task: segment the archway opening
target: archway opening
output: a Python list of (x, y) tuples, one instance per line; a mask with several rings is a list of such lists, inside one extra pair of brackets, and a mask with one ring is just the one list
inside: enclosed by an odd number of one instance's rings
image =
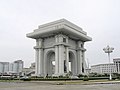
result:
[(55, 52), (51, 51), (47, 54), (47, 74), (48, 76), (52, 76), (55, 72)]
[(69, 53), (69, 71), (73, 76), (75, 73), (75, 57), (73, 52), (71, 50)]

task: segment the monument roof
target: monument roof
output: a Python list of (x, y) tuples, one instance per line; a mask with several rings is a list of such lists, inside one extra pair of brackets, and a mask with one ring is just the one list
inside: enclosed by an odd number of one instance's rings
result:
[(50, 36), (56, 35), (57, 34), (62, 33), (69, 36), (71, 38), (77, 40), (87, 41), (91, 41), (93, 39), (91, 37), (87, 36), (87, 33), (86, 32), (82, 30), (83, 29), (78, 26), (70, 22), (65, 19), (61, 19), (59, 20), (45, 24), (38, 26), (38, 29), (35, 29), (32, 33), (28, 33), (26, 36), (30, 38), (36, 39), (39, 38), (44, 38)]

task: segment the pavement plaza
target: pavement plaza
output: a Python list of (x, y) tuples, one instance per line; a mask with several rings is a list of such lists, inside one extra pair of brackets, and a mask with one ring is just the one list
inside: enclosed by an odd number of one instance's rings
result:
[(109, 83), (99, 84), (100, 83), (96, 84), (85, 84), (87, 85), (83, 84), (74, 84), (76, 85), (70, 84), (72, 85), (68, 84), (64, 85), (59, 85), (55, 84), (52, 82), (53, 83), (47, 82), (0, 82), (0, 90), (89, 90), (87, 89), (92, 90), (120, 90), (120, 83), (113, 83), (107, 84)]

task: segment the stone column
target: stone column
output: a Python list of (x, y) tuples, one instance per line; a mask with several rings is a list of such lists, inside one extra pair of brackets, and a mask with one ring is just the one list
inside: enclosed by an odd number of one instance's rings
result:
[(55, 49), (55, 76), (59, 76), (59, 51), (58, 53), (59, 48), (58, 50), (58, 45), (57, 45), (59, 41), (58, 35), (56, 35), (55, 38), (55, 44), (56, 42)]
[(43, 61), (43, 52), (42, 43), (42, 39), (37, 39), (36, 42), (36, 46), (34, 48), (36, 51), (36, 57), (35, 55), (36, 60), (34, 61), (36, 61), (36, 65), (35, 72), (37, 76), (43, 75), (43, 64), (44, 66)]
[(39, 75), (42, 76), (43, 76), (44, 65), (43, 58), (43, 50), (42, 45), (43, 47), (42, 43), (43, 45), (43, 39), (39, 39)]
[(55, 49), (55, 75), (58, 75), (59, 71), (59, 55), (58, 50), (58, 46), (56, 44)]
[(64, 56), (64, 46), (63, 45), (59, 45), (59, 74), (62, 75), (64, 74), (64, 59), (65, 61)]
[(34, 47), (35, 51), (35, 75), (38, 76), (39, 72), (39, 49), (35, 47), (39, 46), (39, 43), (37, 38), (36, 40), (36, 46)]
[(82, 74), (82, 53), (81, 46), (82, 42), (80, 41), (78, 41), (77, 44), (77, 53), (76, 51), (77, 55), (77, 74)]
[(118, 66), (118, 74), (120, 72), (120, 68), (119, 67), (120, 67), (120, 63), (118, 61), (117, 65), (118, 63), (117, 67)]
[(66, 48), (66, 61), (67, 73), (69, 73), (69, 51), (67, 46)]
[(64, 75), (64, 60), (66, 60), (65, 55), (66, 55), (65, 48), (65, 42), (63, 42), (63, 35), (61, 34), (57, 35), (55, 37), (55, 43), (56, 41), (55, 46), (55, 74), (59, 76), (60, 75)]
[(43, 76), (44, 65), (43, 58), (43, 49), (39, 49), (39, 75), (42, 76)]
[[(67, 73), (69, 73), (69, 67), (70, 69), (69, 64), (69, 46), (66, 46), (66, 61)], [(69, 43), (68, 40), (69, 42), (69, 37), (67, 35), (66, 40), (67, 45)]]
[(82, 58), (81, 55), (82, 57), (81, 53), (82, 53), (80, 49), (78, 50), (77, 51), (77, 74), (82, 74)]
[(38, 69), (39, 63), (39, 50), (37, 49), (35, 49), (35, 75), (38, 76), (39, 68)]
[(47, 66), (46, 66), (48, 62), (47, 61), (47, 57), (45, 53), (44, 55), (44, 76), (48, 75), (47, 74)]

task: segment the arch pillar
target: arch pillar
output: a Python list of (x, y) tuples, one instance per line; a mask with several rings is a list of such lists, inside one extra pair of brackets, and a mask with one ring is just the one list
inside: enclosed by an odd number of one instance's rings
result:
[(37, 49), (35, 49), (35, 75), (38, 76), (39, 71), (39, 67), (38, 69), (39, 65), (39, 50)]
[(69, 64), (69, 49), (70, 48), (66, 47), (66, 61), (67, 73), (69, 73), (69, 67), (70, 69)]
[(78, 63), (77, 67), (78, 69), (77, 70), (77, 74), (82, 74), (82, 56), (81, 58), (82, 54), (81, 50), (77, 50), (77, 65)]
[(43, 59), (44, 59), (43, 56), (44, 52), (42, 47), (43, 39), (36, 39), (36, 46), (34, 48), (36, 53), (35, 56), (36, 58), (35, 59), (36, 63), (35, 61), (36, 68), (35, 66), (35, 72), (36, 76), (43, 76), (43, 71), (44, 73), (43, 69), (44, 71), (44, 66), (43, 62), (44, 64)]
[(65, 61), (64, 52), (64, 46), (62, 45), (57, 46), (59, 47), (59, 73), (60, 75), (64, 75), (64, 59)]
[(57, 76), (59, 73), (59, 59), (58, 56), (59, 58), (58, 46), (55, 46), (55, 75)]
[[(66, 62), (68, 58), (66, 58), (66, 54), (68, 53), (68, 49), (66, 49), (66, 43), (68, 43), (68, 38), (61, 34), (59, 34), (55, 36), (55, 42), (56, 42), (54, 46), (55, 48), (55, 74), (56, 76), (63, 75), (64, 75), (64, 62)], [(67, 38), (66, 39), (65, 41), (67, 42), (63, 42), (63, 38)]]
[(84, 49), (84, 42), (78, 41), (77, 44), (78, 44), (77, 51), (77, 65), (78, 63), (77, 68), (78, 68), (77, 71), (78, 74), (82, 74), (85, 73), (85, 53), (86, 49)]

